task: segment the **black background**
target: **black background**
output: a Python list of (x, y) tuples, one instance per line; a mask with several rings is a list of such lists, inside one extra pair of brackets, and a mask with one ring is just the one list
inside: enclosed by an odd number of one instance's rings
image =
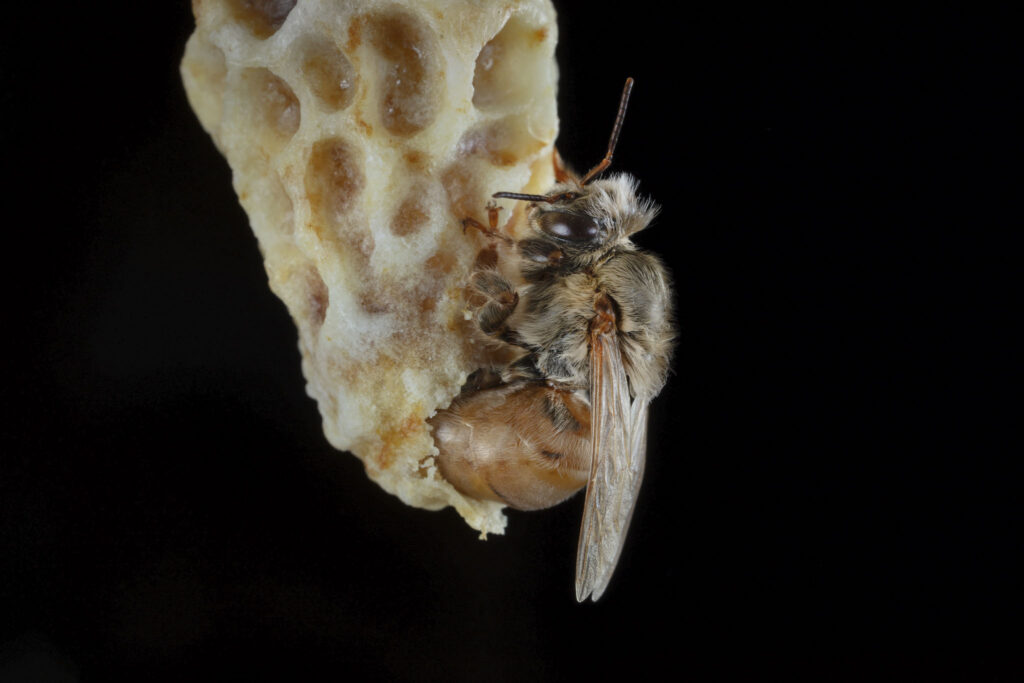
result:
[(1019, 452), (1003, 438), (1016, 411), (999, 393), (1019, 387), (1009, 328), (1021, 309), (1008, 295), (1020, 256), (997, 242), (998, 230), (1020, 231), (998, 203), (1020, 161), (1010, 136), (1012, 83), (1001, 71), (1011, 52), (999, 19), (931, 8), (923, 13), (827, 16), (658, 9), (660, 3), (560, 4), (560, 151), (580, 168), (601, 157), (624, 78), (637, 80), (614, 166), (636, 175), (665, 212), (638, 241), (664, 256), (676, 279), (680, 339), (673, 378), (654, 406), (647, 476), (625, 552), (611, 587), (598, 604), (576, 605), (571, 584), (581, 499), (541, 513), (511, 513), (507, 535), (481, 542), (452, 510), (433, 513), (407, 507), (367, 480), (357, 459), (329, 448), (301, 376), (293, 324), (268, 287), (254, 239), (231, 188), (229, 169), (188, 108), (177, 69), (193, 21), (186, 2), (9, 14), (2, 64), (5, 157), (16, 180), (7, 191), (6, 337), (0, 495), (0, 680), (42, 669), (54, 680), (181, 680), (257, 673), (313, 679), (468, 680), (558, 680), (664, 670), (681, 679), (1013, 680), (1019, 674), (1021, 543)]

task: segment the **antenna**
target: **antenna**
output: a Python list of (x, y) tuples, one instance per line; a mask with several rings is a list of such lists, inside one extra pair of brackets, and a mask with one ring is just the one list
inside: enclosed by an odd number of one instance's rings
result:
[(609, 142), (607, 152), (603, 160), (590, 170), (582, 180), (580, 185), (584, 186), (600, 173), (610, 166), (623, 122), (632, 88), (635, 80), (630, 76), (626, 81), (623, 90), (618, 111)]
[[(596, 176), (610, 166), (623, 122), (634, 81), (630, 76), (626, 81), (622, 93), (616, 118), (613, 127), (605, 157), (587, 173), (583, 180), (577, 183), (578, 187), (582, 188)], [(580, 196), (581, 192), (573, 191), (569, 191), (549, 196), (509, 192), (499, 192), (492, 195), (493, 198), (501, 198), (537, 202), (556, 203), (564, 201), (570, 201)]]

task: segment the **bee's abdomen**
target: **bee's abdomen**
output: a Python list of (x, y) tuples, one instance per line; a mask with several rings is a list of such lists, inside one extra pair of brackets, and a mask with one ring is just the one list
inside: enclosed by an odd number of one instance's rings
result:
[(438, 465), (443, 476), (463, 494), (479, 499), (495, 500), (523, 510), (540, 509), (557, 504), (584, 486), (590, 471), (590, 416), (588, 404), (573, 392), (554, 388), (543, 382), (520, 382), (464, 394), (430, 420), (434, 430), (434, 440), (439, 450)]

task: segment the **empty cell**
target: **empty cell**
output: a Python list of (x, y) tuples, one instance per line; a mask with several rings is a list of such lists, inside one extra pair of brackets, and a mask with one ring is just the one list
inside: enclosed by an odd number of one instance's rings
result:
[(228, 5), (235, 19), (241, 24), (247, 27), (254, 36), (260, 39), (265, 39), (271, 36), (281, 27), (296, 4), (296, 0), (229, 0)]
[(526, 117), (515, 115), (482, 124), (470, 130), (463, 136), (458, 145), (459, 155), (480, 157), (497, 166), (509, 166), (542, 149), (546, 143), (536, 138), (528, 129)]
[(549, 67), (550, 51), (545, 45), (551, 38), (546, 28), (532, 26), (517, 16), (513, 16), (496, 36), (484, 45), (476, 60), (473, 84), (474, 88), (473, 103), (478, 109), (489, 110), (511, 107), (530, 97), (530, 92), (539, 84), (548, 82), (547, 71)]

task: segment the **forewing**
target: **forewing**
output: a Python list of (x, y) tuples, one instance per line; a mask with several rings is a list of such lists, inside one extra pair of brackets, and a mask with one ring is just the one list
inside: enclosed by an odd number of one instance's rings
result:
[(589, 597), (596, 601), (603, 593), (616, 566), (624, 542), (643, 475), (646, 441), (647, 400), (639, 397), (631, 403), (627, 379), (616, 334), (612, 331), (604, 334), (593, 334), (591, 342), (591, 425), (592, 467), (587, 489), (577, 557), (576, 595), (579, 602)]

